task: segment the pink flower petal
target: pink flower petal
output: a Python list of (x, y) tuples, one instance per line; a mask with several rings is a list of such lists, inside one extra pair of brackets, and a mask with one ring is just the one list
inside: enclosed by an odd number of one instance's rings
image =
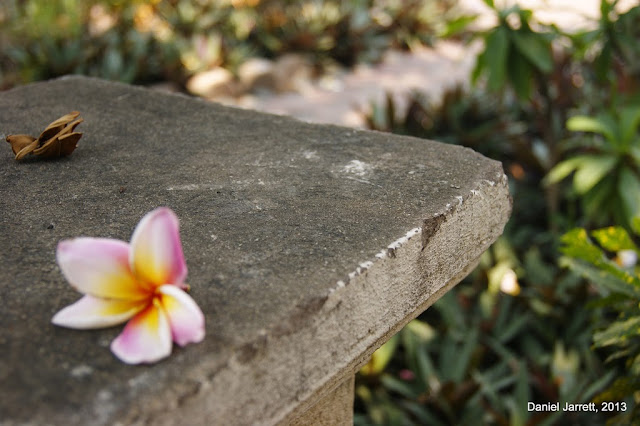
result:
[(89, 294), (97, 297), (127, 300), (141, 300), (149, 297), (148, 291), (144, 290), (138, 283), (131, 271), (129, 264), (130, 249), (128, 244), (122, 241), (111, 239), (85, 238), (79, 238), (71, 240), (61, 241), (57, 248), (57, 260), (62, 272), (71, 285), (84, 294)]
[(55, 315), (52, 320), (53, 324), (60, 326), (77, 329), (89, 329), (109, 327), (124, 322), (132, 317), (146, 306), (147, 301), (134, 301), (111, 299), (102, 299), (87, 295), (74, 303), (64, 308)]
[(173, 341), (179, 345), (184, 346), (189, 343), (197, 343), (203, 340), (205, 333), (205, 328), (204, 315), (193, 299), (186, 293), (178, 287), (171, 285), (164, 285), (157, 290), (161, 295), (161, 304), (165, 311), (170, 323)]
[(160, 305), (159, 301), (156, 298), (151, 305), (131, 319), (127, 324), (122, 332), (111, 344), (111, 350), (122, 361), (129, 364), (150, 363), (155, 362), (170, 355), (172, 348), (171, 331), (167, 317)]
[(187, 270), (179, 235), (179, 220), (170, 208), (158, 208), (145, 215), (136, 227), (131, 240), (131, 264), (134, 272), (137, 277), (156, 286), (167, 284), (181, 285), (186, 278)]

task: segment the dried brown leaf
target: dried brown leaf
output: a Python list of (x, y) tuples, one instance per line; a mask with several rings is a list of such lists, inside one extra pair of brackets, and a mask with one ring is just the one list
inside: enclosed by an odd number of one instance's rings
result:
[(77, 111), (74, 111), (59, 118), (48, 125), (38, 138), (34, 138), (28, 135), (10, 135), (6, 137), (7, 142), (11, 144), (16, 160), (20, 160), (30, 153), (45, 158), (51, 158), (70, 155), (75, 149), (83, 133), (74, 132), (76, 126), (83, 122), (82, 118), (77, 117), (81, 114)]
[[(19, 135), (10, 135), (6, 137), (6, 141), (10, 143), (14, 154), (17, 154), (26, 147), (33, 144), (37, 139), (33, 137), (28, 135), (21, 134)], [(33, 146), (37, 146), (37, 143)]]
[[(72, 134), (74, 128), (84, 120), (80, 119), (68, 124), (47, 140), (43, 142), (43, 139), (40, 139), (41, 146), (33, 151), (34, 154), (42, 156), (46, 158), (51, 158), (61, 156), (61, 139)], [(76, 143), (82, 135), (82, 133), (76, 133), (77, 136)], [(70, 153), (75, 149), (75, 143)], [(46, 129), (43, 134), (47, 133)], [(59, 126), (55, 127), (59, 129)], [(60, 119), (56, 121), (62, 120)]]
[(49, 124), (41, 134), (38, 139), (41, 141), (46, 141), (50, 139), (57, 134), (80, 115), (79, 111), (74, 111), (61, 117)]
[(76, 149), (77, 143), (81, 137), (83, 133), (76, 133), (78, 132), (65, 135), (59, 138), (60, 144), (60, 155), (64, 156), (68, 156)]

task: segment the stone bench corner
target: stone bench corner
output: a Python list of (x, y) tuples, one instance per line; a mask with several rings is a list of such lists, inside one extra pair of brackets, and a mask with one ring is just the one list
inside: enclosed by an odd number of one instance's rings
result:
[[(69, 111), (81, 111), (84, 121), (77, 129), (84, 134), (73, 154), (62, 159), (16, 161), (7, 143), (0, 152), (0, 293), (4, 301), (0, 321), (0, 424), (108, 425), (117, 424), (348, 424), (352, 422), (354, 374), (378, 347), (475, 268), (482, 253), (500, 236), (512, 205), (501, 164), (465, 148), (408, 137), (300, 122), (290, 118), (220, 106), (196, 99), (83, 77), (67, 77), (0, 92), (0, 134), (39, 134), (48, 123)], [(91, 331), (70, 330), (51, 325), (51, 316), (80, 297), (64, 280), (54, 258), (58, 241), (79, 236), (118, 238), (127, 242), (141, 216), (159, 206), (169, 206), (180, 219), (180, 232), (189, 274), (190, 293), (205, 315), (207, 333), (203, 343), (174, 348), (172, 356), (157, 364), (137, 366), (124, 365), (110, 353), (109, 344), (123, 327)]]

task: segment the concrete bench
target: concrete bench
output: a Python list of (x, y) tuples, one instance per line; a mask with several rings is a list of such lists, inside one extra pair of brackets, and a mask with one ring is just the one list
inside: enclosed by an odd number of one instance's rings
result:
[[(83, 77), (69, 77), (0, 92), (0, 134), (38, 134), (50, 121), (73, 110), (80, 110), (85, 120), (77, 130), (85, 133), (72, 156), (53, 161), (31, 160), (18, 162), (5, 142), (0, 155), (0, 424), (112, 425), (117, 424), (189, 425), (274, 424), (349, 424), (352, 418), (354, 374), (372, 352), (469, 273), (490, 244), (500, 235), (511, 210), (507, 182), (500, 164), (465, 148), (407, 137), (299, 122), (293, 119), (224, 107), (191, 98)], [(109, 237), (128, 241), (140, 217), (158, 206), (170, 206), (179, 217), (192, 297), (204, 311), (208, 333), (202, 343), (175, 349), (168, 359), (153, 365), (129, 366), (114, 358), (107, 346), (123, 327), (92, 331), (67, 330), (50, 324), (53, 314), (80, 297), (64, 280), (54, 258), (57, 241), (78, 236)]]

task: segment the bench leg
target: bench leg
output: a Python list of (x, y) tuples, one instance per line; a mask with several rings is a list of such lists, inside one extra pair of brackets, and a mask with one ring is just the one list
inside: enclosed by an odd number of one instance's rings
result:
[(318, 401), (305, 412), (290, 422), (288, 426), (302, 426), (311, 425), (316, 426), (353, 425), (353, 412), (355, 381), (355, 374), (342, 383), (333, 391)]

